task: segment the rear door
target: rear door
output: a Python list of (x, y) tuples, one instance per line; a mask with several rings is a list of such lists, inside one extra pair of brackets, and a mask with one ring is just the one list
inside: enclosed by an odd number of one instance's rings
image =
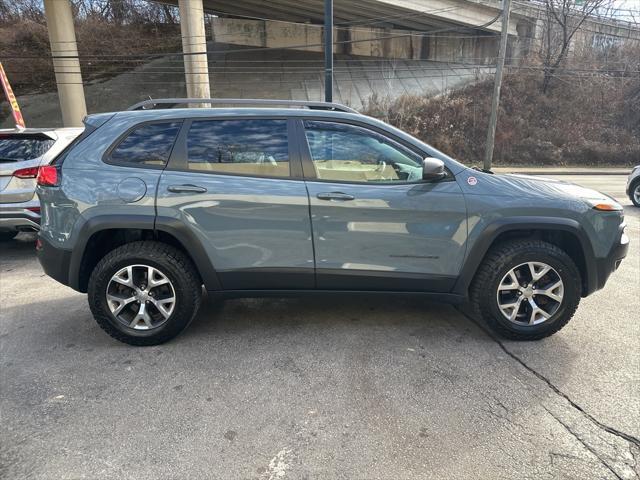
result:
[(0, 203), (21, 203), (30, 201), (35, 194), (37, 168), (40, 164), (42, 156), (54, 145), (55, 140), (44, 133), (17, 133), (0, 133)]
[(418, 291), (447, 292), (453, 287), (463, 259), (467, 230), (466, 207), (461, 190), (452, 175), (438, 183), (422, 182), (422, 154), (379, 132), (360, 125), (324, 120), (303, 120), (298, 126), (303, 136), (303, 163), (309, 196), (317, 267), (317, 287), (323, 289)]
[(157, 224), (172, 222), (187, 226), (202, 244), (223, 288), (227, 290), (268, 289), (302, 289), (314, 287), (314, 262), (307, 190), (304, 184), (298, 150), (289, 141), (293, 122), (285, 118), (246, 117), (240, 118), (219, 118), (186, 120), (168, 166), (161, 175), (157, 199)]

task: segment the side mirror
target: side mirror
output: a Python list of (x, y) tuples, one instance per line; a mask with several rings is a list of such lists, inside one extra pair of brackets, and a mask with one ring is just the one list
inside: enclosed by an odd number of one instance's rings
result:
[(423, 169), (422, 176), (423, 180), (431, 182), (436, 182), (445, 178), (446, 176), (444, 162), (438, 159), (432, 157), (428, 157), (423, 160)]

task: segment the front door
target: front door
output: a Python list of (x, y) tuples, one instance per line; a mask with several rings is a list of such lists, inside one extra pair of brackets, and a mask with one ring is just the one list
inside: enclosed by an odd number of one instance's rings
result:
[(289, 147), (291, 122), (284, 118), (216, 118), (186, 120), (168, 166), (159, 182), (157, 204), (158, 223), (176, 218), (179, 224), (187, 226), (204, 247), (224, 289), (301, 289), (314, 287), (314, 263), (307, 195), (297, 152)]
[(422, 155), (375, 131), (352, 124), (318, 120), (305, 120), (303, 124), (308, 150), (303, 151), (309, 196), (315, 249), (317, 287), (323, 289), (421, 291), (448, 292), (452, 288), (462, 264), (467, 233), (466, 208), (461, 190), (452, 177), (437, 183), (422, 182)]

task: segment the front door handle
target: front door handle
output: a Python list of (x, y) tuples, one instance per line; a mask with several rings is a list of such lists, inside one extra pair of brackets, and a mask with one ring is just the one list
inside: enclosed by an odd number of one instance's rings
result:
[(203, 187), (189, 184), (182, 185), (172, 185), (166, 188), (168, 191), (174, 193), (203, 193), (207, 192), (207, 189)]
[(354, 200), (355, 196), (347, 194), (340, 192), (326, 192), (324, 193), (318, 193), (316, 198), (323, 200), (347, 201)]

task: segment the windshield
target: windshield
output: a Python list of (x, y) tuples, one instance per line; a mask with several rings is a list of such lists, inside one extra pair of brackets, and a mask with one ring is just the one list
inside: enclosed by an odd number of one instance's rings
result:
[(0, 162), (3, 163), (23, 161), (34, 159), (43, 155), (51, 148), (55, 141), (43, 135), (7, 134), (0, 134)]

